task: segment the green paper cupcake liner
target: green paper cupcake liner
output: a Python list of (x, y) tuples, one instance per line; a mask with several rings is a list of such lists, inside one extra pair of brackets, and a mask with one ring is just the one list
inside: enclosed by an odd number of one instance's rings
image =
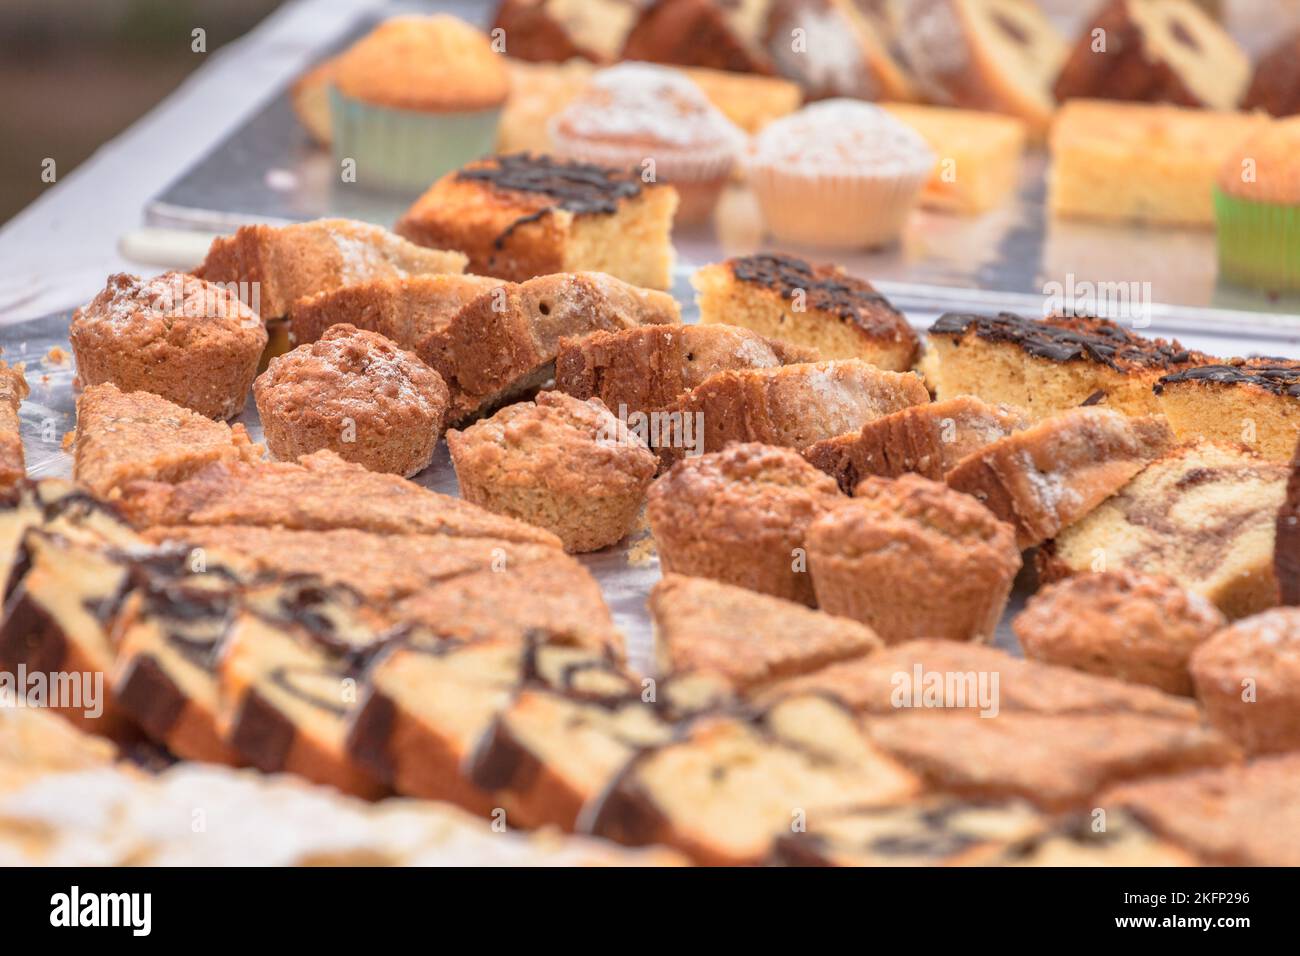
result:
[(430, 113), (381, 107), (346, 97), (336, 89), (330, 89), (334, 159), (340, 164), (347, 160), (355, 161), (356, 182), (361, 186), (397, 192), (420, 193), (442, 176), (494, 151), (501, 109), (454, 113)]
[(1214, 202), (1218, 231), (1219, 275), (1226, 281), (1272, 292), (1300, 290), (1300, 205), (1266, 203), (1234, 197), (1215, 187)]

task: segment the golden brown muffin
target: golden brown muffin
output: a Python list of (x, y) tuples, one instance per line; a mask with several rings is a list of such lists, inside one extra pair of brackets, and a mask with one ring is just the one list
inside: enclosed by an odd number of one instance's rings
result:
[(650, 449), (597, 399), (583, 401), (559, 392), (542, 392), (535, 401), (511, 405), (462, 431), (452, 430), (446, 436), (463, 498), (492, 511), (532, 523), (556, 534), (569, 552), (595, 551), (622, 540), (635, 520), (658, 463)]
[(663, 572), (711, 578), (815, 607), (812, 581), (808, 575), (804, 538), (807, 527), (818, 515), (843, 500), (833, 481), (788, 449), (753, 443), (734, 443), (721, 451), (682, 459), (652, 485), (647, 496), (647, 515), (657, 544)]
[(290, 99), (297, 118), (317, 145), (329, 147), (332, 138), (329, 93), (337, 67), (337, 58), (330, 58), (318, 64), (300, 76), (290, 87)]
[(261, 224), (240, 227), (232, 236), (215, 238), (203, 263), (193, 274), (214, 283), (237, 287), (242, 296), (247, 288), (250, 303), (264, 320), (282, 318), (298, 299), (344, 286), (384, 278), (401, 278), (408, 275), (465, 272), (466, 258), (462, 253), (420, 248), (380, 227), (348, 219), (323, 219), (280, 227)]
[(68, 331), (82, 387), (111, 382), (125, 391), (147, 391), (214, 419), (228, 419), (241, 413), (268, 335), (258, 315), (226, 288), (182, 273), (171, 272), (147, 280), (121, 273), (111, 276), (105, 289), (74, 314)]
[(842, 491), (849, 495), (860, 481), (868, 476), (895, 477), (911, 472), (935, 480), (941, 480), (962, 458), (1030, 424), (1022, 411), (1011, 406), (990, 406), (971, 395), (910, 407), (867, 423), (860, 430), (820, 441), (804, 449), (803, 454), (808, 461), (836, 479)]
[(401, 217), (394, 229), (401, 235), (420, 245), (460, 249), (468, 256), (470, 272), (515, 281), (561, 272), (600, 271), (641, 287), (669, 289), (674, 253), (669, 237), (678, 199), (674, 188), (664, 183), (643, 183), (638, 170), (614, 169), (558, 160), (547, 156), (523, 153), (482, 159), (439, 179)]
[(1251, 755), (1300, 750), (1300, 608), (1276, 608), (1239, 621), (1211, 637), (1193, 653), (1190, 666), (1196, 693), (1205, 709), (1210, 723), (1238, 742)]
[(348, 323), (331, 326), (320, 339), (274, 359), (254, 384), (254, 394), (268, 447), (275, 458), (288, 461), (326, 448), (371, 470), (410, 477), (428, 467), (445, 425), (451, 395), (441, 377), (417, 358), (378, 333), (360, 330)]
[(1050, 581), (1072, 574), (1121, 569), (1164, 575), (1189, 591), (1209, 599), (1231, 620), (1256, 613), (1278, 603), (1278, 584), (1274, 572), (1276, 518), (1284, 500), (1288, 469), (1285, 465), (1265, 461), (1238, 447), (1202, 442), (1180, 448), (1159, 459), (1076, 524), (1064, 530), (1039, 555), (1039, 579)]
[(1286, 359), (1259, 358), (1233, 361), (1227, 364), (1203, 365), (1163, 377), (1154, 386), (1160, 410), (1168, 419), (1176, 434), (1183, 440), (1202, 438), (1230, 444), (1243, 444), (1267, 460), (1289, 462), (1300, 438), (1300, 362)]
[(1013, 524), (1020, 549), (1033, 547), (1055, 536), (1086, 515), (1138, 474), (1149, 462), (1168, 452), (1175, 442), (1166, 422), (1161, 417), (1131, 418), (1101, 407), (1076, 408), (1014, 433), (965, 457), (945, 475), (950, 487), (974, 496), (1001, 519)]
[(0, 495), (7, 493), (26, 476), (24, 452), (20, 432), (19, 407), (30, 391), (22, 367), (10, 365), (0, 359)]
[(895, 479), (868, 478), (855, 489), (855, 497), (817, 518), (807, 529), (808, 556), (818, 604), (824, 610), (866, 623), (887, 643), (893, 644), (925, 636), (957, 640), (991, 639), (1021, 564), (1012, 529), (973, 499), (920, 476), (905, 475)]
[(85, 388), (77, 400), (73, 477), (98, 497), (108, 497), (127, 482), (142, 479), (172, 483), (181, 481), (215, 461), (258, 461), (265, 449), (252, 443), (243, 425), (226, 426), (148, 392), (123, 392), (110, 382)]
[(906, 371), (914, 366), (919, 349), (917, 337), (901, 313), (867, 281), (845, 273), (841, 267), (827, 264), (814, 264), (790, 255), (759, 254), (732, 259), (697, 270), (692, 278), (703, 323), (721, 323), (746, 327), (765, 336), (815, 350), (821, 359), (860, 358), (885, 370)]
[(1187, 592), (1167, 578), (1122, 570), (1080, 575), (1047, 587), (1031, 598), (1024, 611), (1011, 622), (1025, 655), (1036, 660), (1155, 687), (1174, 694), (1191, 695), (1193, 690), (1187, 663), (1194, 650), (1228, 622), (1205, 598)]
[(820, 669), (829, 664), (871, 653), (883, 646), (879, 638), (868, 628), (852, 620), (814, 611), (798, 604), (705, 578), (666, 574), (652, 589), (647, 604), (654, 628), (657, 669), (660, 674), (699, 672), (720, 676), (742, 692)]

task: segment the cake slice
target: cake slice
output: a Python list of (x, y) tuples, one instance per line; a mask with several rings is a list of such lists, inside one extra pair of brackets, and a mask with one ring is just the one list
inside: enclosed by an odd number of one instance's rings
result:
[(1212, 361), (1210, 357), (1183, 348), (1178, 342), (1144, 338), (1111, 321), (1095, 318), (1054, 316), (1038, 321), (1006, 313), (990, 316), (948, 313), (940, 317), (929, 330), (923, 369), (938, 402), (970, 394), (988, 402), (1016, 405), (1038, 420), (1084, 404), (1097, 404), (1131, 415), (1150, 415), (1161, 411), (1151, 388), (1160, 377)]
[(1284, 117), (1300, 113), (1300, 29), (1291, 33), (1266, 52), (1255, 63), (1253, 76), (1240, 107), (1248, 111), (1263, 110), (1276, 117)]
[(833, 700), (809, 695), (781, 700), (757, 718), (727, 717), (697, 721), (680, 739), (644, 750), (631, 759), (600, 798), (585, 811), (578, 829), (634, 846), (658, 843), (681, 850), (698, 863), (716, 865), (761, 864), (771, 856), (777, 839), (805, 827), (815, 834), (820, 821), (840, 807), (894, 804), (915, 795), (919, 787), (915, 777), (865, 739), (851, 715)]
[(417, 347), (417, 354), (443, 377), (453, 396), (449, 419), (456, 423), (537, 387), (551, 377), (562, 338), (600, 331), (620, 330), (646, 324), (679, 323), (680, 308), (670, 295), (636, 287), (605, 274), (579, 273), (543, 276), (483, 294), (459, 311), (445, 326), (428, 334)]
[(868, 282), (845, 273), (840, 266), (810, 263), (790, 255), (754, 254), (703, 267), (692, 275), (702, 322), (743, 326), (767, 337), (811, 349), (822, 359), (861, 359), (886, 370), (907, 371), (914, 365), (918, 351), (918, 339), (904, 317)]
[(1251, 77), (1250, 59), (1221, 25), (1191, 0), (1110, 0), (1083, 30), (1054, 84), (1054, 93), (1059, 101), (1077, 97), (1162, 102), (1227, 111), (1236, 109)]
[(557, 537), (519, 521), (492, 514), (453, 497), (439, 494), (398, 476), (373, 472), (325, 450), (301, 457), (297, 462), (218, 462), (176, 485), (134, 481), (123, 488), (122, 511), (138, 527), (197, 525), (243, 525), (304, 530), (356, 529), (382, 534), (442, 534), (465, 538), (490, 538), (560, 547)]
[(22, 368), (0, 360), (0, 496), (13, 495), (18, 484), (26, 477), (25, 457), (20, 431), (20, 424), (18, 412), (21, 403), (29, 393), (29, 388)]
[(1131, 418), (1103, 408), (1091, 407), (1070, 410), (993, 443), (965, 457), (945, 475), (948, 486), (974, 496), (1001, 519), (1015, 526), (1018, 545), (1023, 549), (1043, 543), (1088, 514), (1152, 461), (1168, 451), (1175, 442), (1166, 422), (1160, 417)]
[(1102, 817), (1094, 812), (1068, 815), (1043, 831), (1017, 840), (991, 856), (980, 860), (981, 865), (1005, 867), (1176, 867), (1201, 865), (1202, 860), (1177, 844), (1161, 837), (1127, 812), (1113, 811)]
[(74, 479), (100, 498), (109, 498), (123, 485), (136, 479), (172, 483), (181, 481), (215, 461), (255, 462), (263, 456), (262, 446), (252, 443), (243, 425), (215, 421), (149, 392), (121, 392), (114, 384), (108, 383), (86, 387), (78, 398), (73, 470)]
[(660, 674), (699, 672), (715, 675), (746, 693), (769, 683), (812, 672), (836, 662), (867, 655), (884, 646), (871, 630), (855, 621), (812, 610), (800, 604), (704, 578), (668, 574), (653, 587), (647, 605), (654, 629), (657, 669)]
[(299, 299), (290, 305), (288, 314), (291, 335), (296, 344), (310, 343), (319, 339), (331, 325), (347, 323), (361, 329), (380, 333), (406, 350), (412, 350), (430, 333), (445, 326), (459, 310), (483, 293), (502, 285), (501, 280), (480, 276), (449, 273), (378, 279), (325, 290)]
[(1268, 460), (1290, 462), (1300, 436), (1300, 361), (1268, 358), (1254, 358), (1187, 369), (1163, 377), (1153, 386), (1160, 410), (1168, 419), (1176, 434), (1184, 440), (1204, 438), (1220, 442), (1242, 444)]
[(569, 272), (603, 272), (634, 285), (656, 289), (669, 289), (674, 253), (669, 237), (677, 203), (677, 192), (667, 184), (643, 182), (639, 170), (621, 170), (524, 153), (482, 159), (438, 180), (398, 221), (395, 231), (419, 245), (464, 250), (470, 272), (520, 282), (538, 276)]
[(1274, 550), (1277, 515), (1285, 499), (1288, 466), (1263, 460), (1238, 447), (1202, 442), (1180, 448), (1155, 461), (1089, 515), (1060, 534), (1039, 556), (1040, 579), (1051, 581), (1072, 574), (1121, 569), (1165, 575), (1185, 589), (1211, 600), (1230, 620), (1250, 615), (1277, 604), (1279, 586), (1274, 573)]
[(909, 407), (867, 423), (860, 430), (820, 441), (804, 449), (802, 455), (812, 464), (836, 479), (843, 493), (851, 495), (860, 481), (869, 476), (893, 477), (912, 472), (939, 482), (963, 458), (1029, 425), (1026, 415), (1013, 406), (987, 404), (973, 396), (963, 396), (943, 401)]
[(705, 452), (721, 450), (730, 442), (756, 442), (802, 449), (818, 441), (857, 429), (865, 423), (907, 407), (928, 403), (930, 394), (916, 374), (884, 371), (860, 359), (793, 364), (776, 368), (726, 371), (715, 374), (683, 396), (678, 405), (684, 415), (703, 415)]
[(501, 0), (492, 27), (501, 29), (509, 39), (507, 48), (510, 56), (532, 61), (561, 62), (578, 57), (598, 63), (610, 63), (617, 60), (627, 35), (635, 24), (641, 7), (648, 5), (646, 0), (510, 0)]
[(763, 41), (766, 34), (772, 0), (746, 0), (733, 4), (722, 4), (707, 0), (658, 0), (646, 7), (627, 37), (622, 52), (622, 59), (688, 66), (706, 67), (730, 72), (769, 75), (775, 73), (775, 65)]
[(466, 258), (463, 253), (421, 248), (378, 226), (349, 219), (323, 219), (277, 227), (261, 224), (240, 227), (232, 236), (215, 238), (204, 261), (192, 274), (209, 282), (249, 289), (248, 297), (240, 296), (264, 321), (284, 317), (298, 299), (342, 286), (384, 278), (400, 278), (406, 275), (465, 272)]

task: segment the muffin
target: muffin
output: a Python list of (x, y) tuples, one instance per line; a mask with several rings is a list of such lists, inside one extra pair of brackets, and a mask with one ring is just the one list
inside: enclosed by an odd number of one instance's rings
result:
[(1194, 649), (1227, 624), (1226, 618), (1206, 599), (1183, 590), (1170, 579), (1123, 570), (1080, 575), (1043, 589), (1028, 602), (1026, 609), (1011, 622), (1027, 658), (1154, 687), (1171, 693), (1191, 696), (1193, 689), (1187, 663)]
[(445, 425), (451, 394), (439, 374), (380, 334), (361, 330), (347, 323), (330, 326), (320, 338), (273, 360), (254, 384), (254, 394), (268, 447), (275, 459), (291, 460), (326, 448), (373, 471), (412, 476), (428, 466)]
[(1220, 275), (1225, 280), (1275, 293), (1300, 290), (1300, 117), (1271, 123), (1229, 154), (1219, 172), (1213, 197), (1217, 224)]
[(1190, 667), (1196, 691), (1211, 724), (1236, 741), (1251, 755), (1277, 753), (1300, 749), (1300, 609), (1290, 607), (1273, 609), (1240, 621), (1214, 635), (1193, 653)]
[(91, 302), (75, 311), (70, 324), (69, 335), (81, 387), (111, 382), (125, 392), (146, 391), (215, 419), (230, 419), (241, 412), (268, 336), (260, 317), (227, 288), (182, 273), (170, 272), (147, 280), (120, 272), (109, 277), (106, 287)]
[(816, 600), (807, 569), (804, 535), (811, 521), (843, 500), (834, 481), (803, 460), (795, 450), (756, 443), (733, 443), (721, 451), (683, 459), (653, 484), (647, 496), (647, 515), (657, 545), (663, 572), (705, 577), (816, 607)]
[(609, 166), (635, 169), (643, 179), (671, 183), (681, 196), (675, 222), (685, 224), (707, 221), (746, 141), (745, 134), (729, 121), (694, 82), (678, 71), (642, 63), (626, 63), (595, 73), (586, 89), (548, 122), (552, 147), (558, 156)]
[(772, 122), (757, 135), (747, 156), (748, 174), (769, 232), (778, 240), (817, 246), (856, 248), (885, 246), (897, 240), (937, 160), (922, 136), (875, 105), (844, 99), (832, 99), (813, 104)]
[(634, 523), (657, 466), (656, 455), (597, 399), (582, 401), (561, 392), (540, 392), (535, 401), (513, 404), (462, 431), (450, 430), (446, 436), (463, 497), (475, 505), (540, 526), (558, 535), (569, 553), (593, 552), (622, 540)]
[(440, 15), (430, 17), (408, 16), (389, 19), (337, 58), (331, 91), (331, 131), (336, 162), (355, 161), (358, 180), (362, 185), (401, 191), (421, 190), (439, 177), (493, 150), (501, 109), (509, 93), (510, 80), (506, 66), (485, 35), (456, 17)]
[(911, 473), (895, 479), (868, 478), (855, 489), (855, 497), (814, 520), (807, 530), (808, 557), (818, 604), (823, 610), (866, 623), (889, 645), (917, 638), (939, 638), (962, 641), (991, 639), (1021, 564), (1013, 527), (998, 520), (973, 498)]

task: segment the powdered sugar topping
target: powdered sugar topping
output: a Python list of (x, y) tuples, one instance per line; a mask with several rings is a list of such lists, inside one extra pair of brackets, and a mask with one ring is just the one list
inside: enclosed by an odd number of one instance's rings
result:
[(866, 174), (882, 176), (905, 176), (924, 175), (933, 168), (937, 159), (921, 135), (876, 106), (851, 99), (831, 99), (812, 104), (791, 115), (774, 121), (764, 128), (755, 139), (750, 154), (752, 162), (810, 174)]

